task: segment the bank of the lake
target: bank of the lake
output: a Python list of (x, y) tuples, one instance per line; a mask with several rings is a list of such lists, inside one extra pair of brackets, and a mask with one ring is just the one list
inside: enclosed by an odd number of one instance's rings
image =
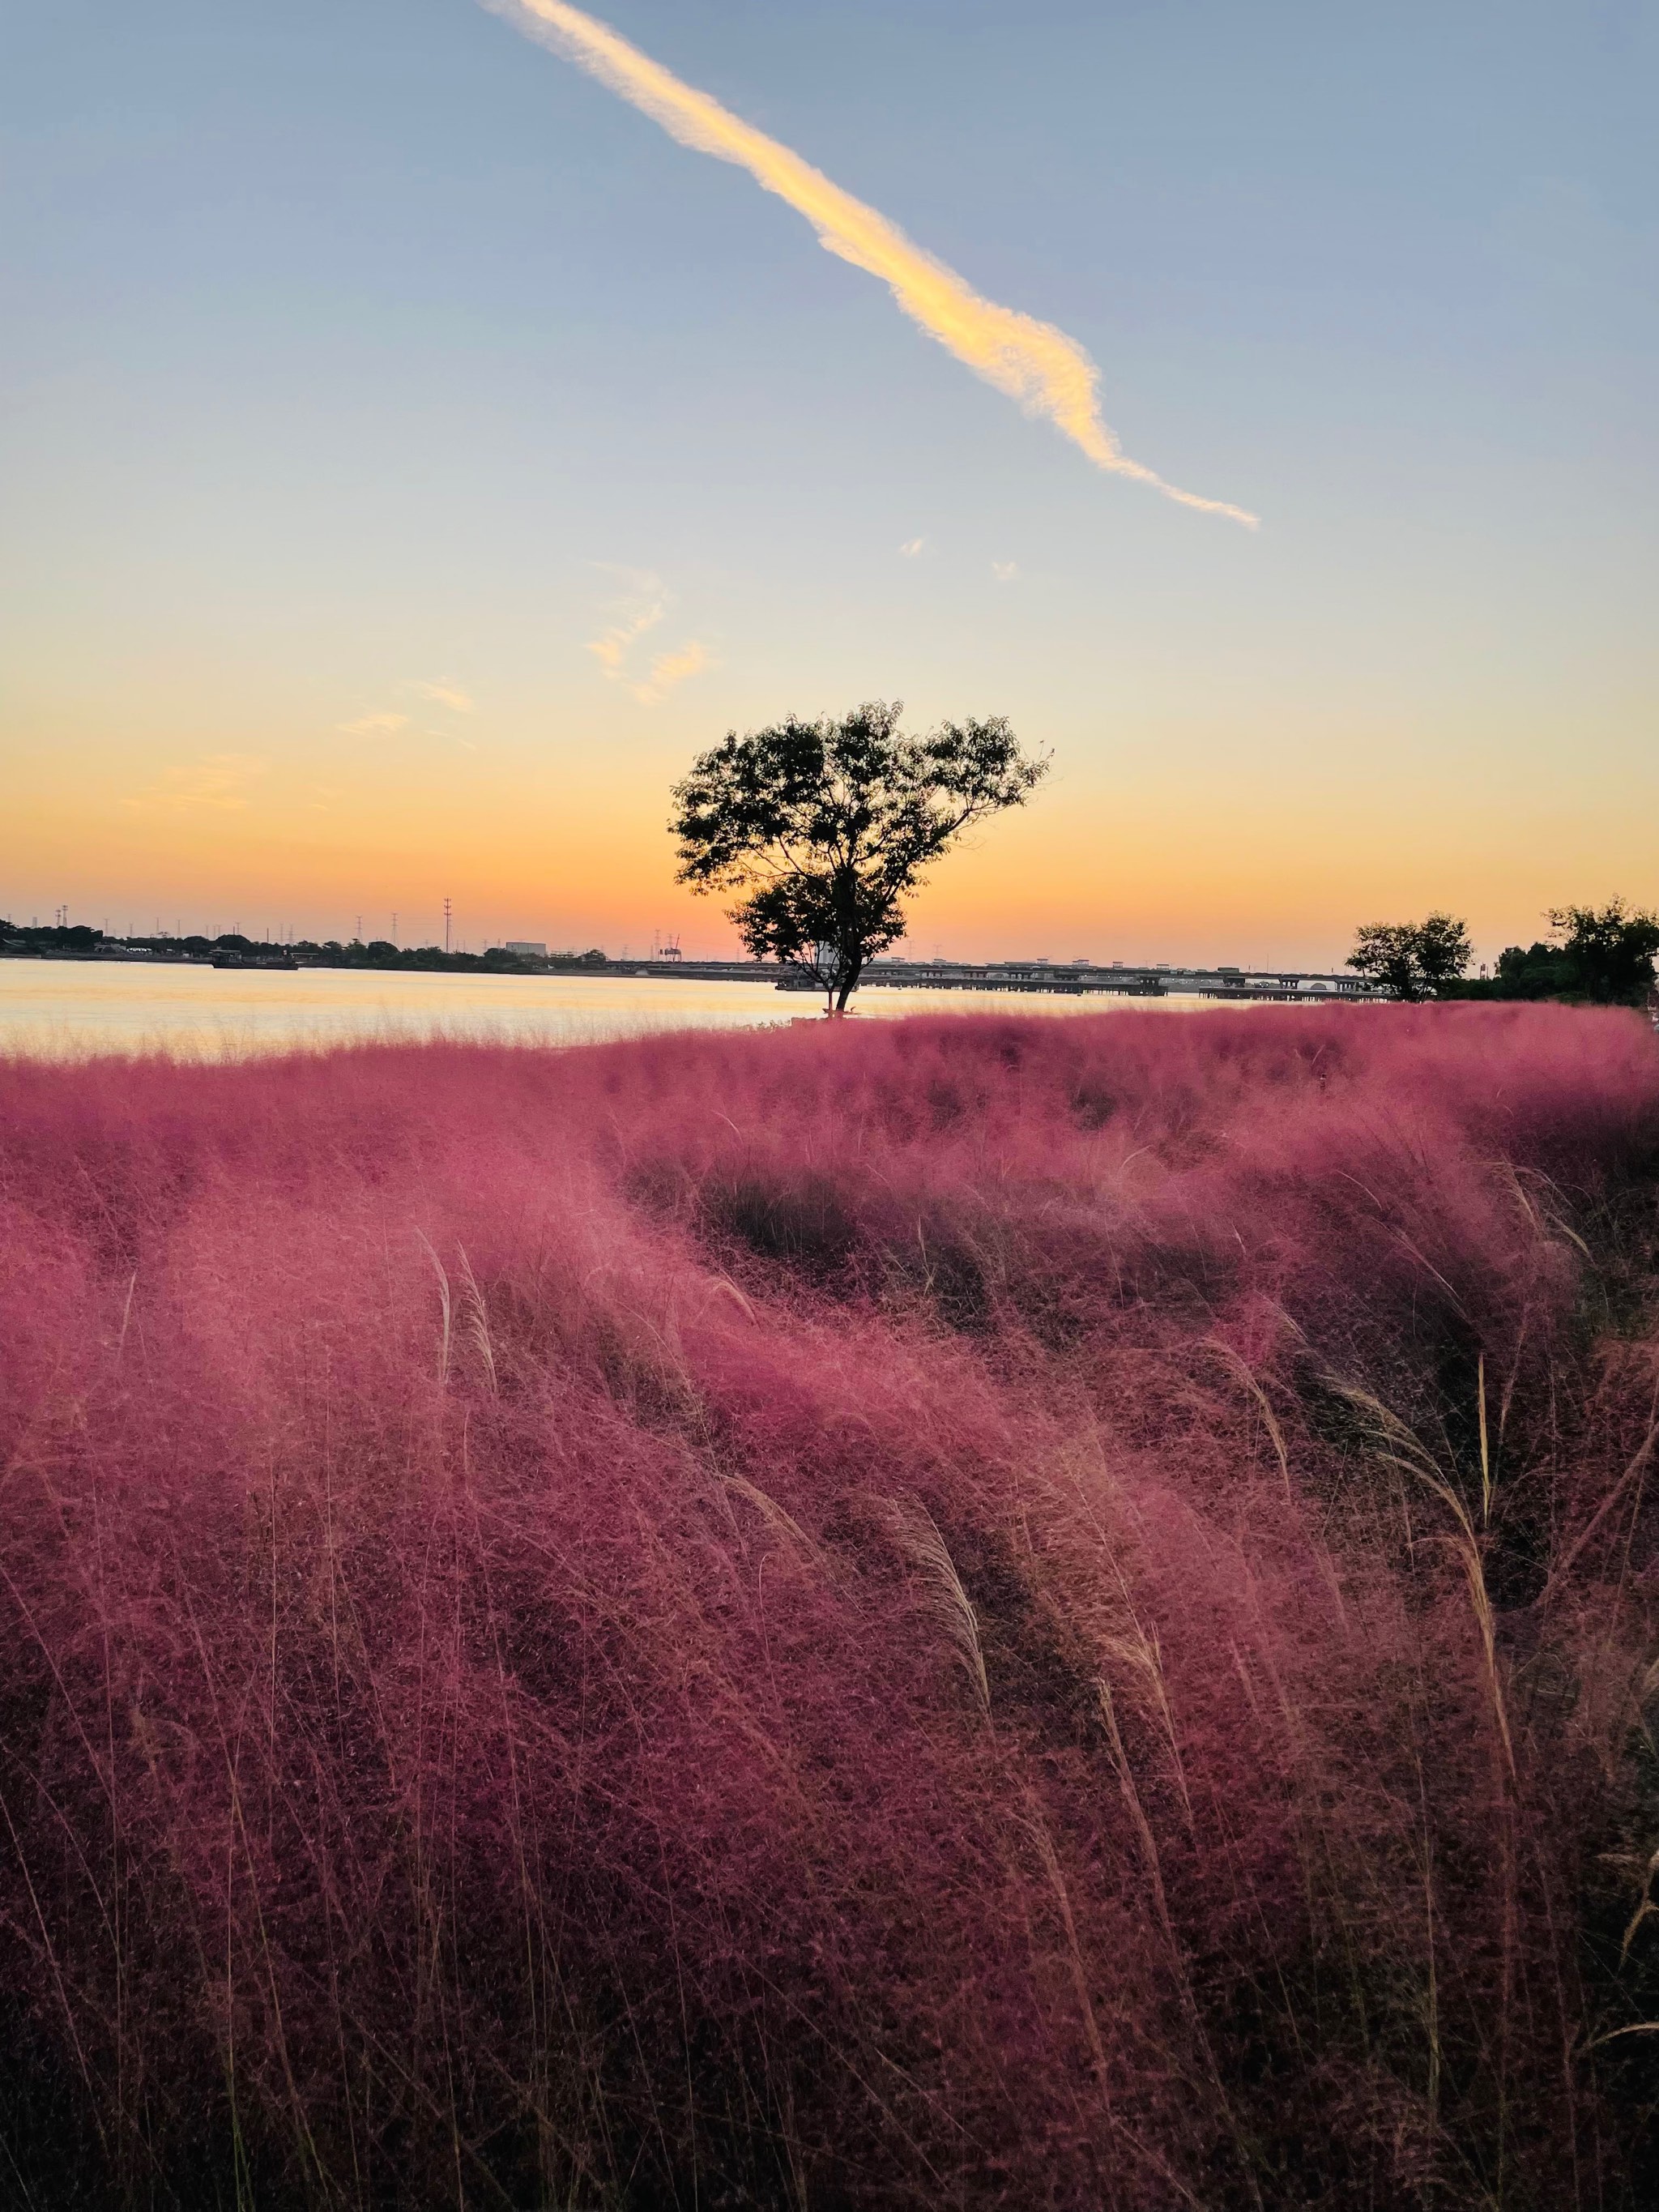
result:
[[(281, 971), (220, 969), (198, 965), (9, 959), (0, 963), (0, 1051), (54, 1058), (161, 1050), (179, 1056), (224, 1059), (380, 1039), (459, 1036), (526, 1042), (580, 1043), (678, 1030), (757, 1028), (814, 1017), (815, 1000), (745, 982), (720, 983), (669, 977), (442, 975), (320, 969)], [(1011, 1012), (1006, 993), (867, 988), (857, 994), (854, 1011), (861, 1018), (886, 1018), (932, 1012)], [(1102, 1010), (1100, 1000), (1030, 995), (1018, 1000), (1018, 1012), (1062, 1016)], [(1213, 1001), (1174, 995), (1148, 1003), (1179, 1012), (1206, 1007)]]

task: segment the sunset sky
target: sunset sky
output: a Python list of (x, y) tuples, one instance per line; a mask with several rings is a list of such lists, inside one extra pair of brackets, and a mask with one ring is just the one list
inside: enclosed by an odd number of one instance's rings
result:
[(1544, 907), (1613, 894), (1658, 902), (1659, 170), (1652, 135), (1659, 9), (1642, 0), (1346, 6), (1184, 0), (605, 0), (597, 18), (671, 77), (577, 50), (557, 0), (286, 0), (281, 8), (53, 0), (0, 29), (0, 913), (320, 933), (434, 937), (448, 894), (461, 936), (642, 950), (657, 929), (710, 951), (734, 943), (716, 907), (674, 888), (665, 795), (694, 753), (732, 728), (900, 696), (913, 721), (1005, 712), (1055, 772), (1027, 813), (992, 824), (916, 903), (912, 951), (1333, 963), (1358, 922), (1448, 906), (1471, 917), (1481, 953), (1541, 933)]

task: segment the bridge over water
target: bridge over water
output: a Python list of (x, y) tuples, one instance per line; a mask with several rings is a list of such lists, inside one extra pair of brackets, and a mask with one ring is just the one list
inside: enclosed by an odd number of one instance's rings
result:
[[(1314, 999), (1368, 1000), (1377, 995), (1353, 974), (1226, 966), (1206, 969), (1162, 963), (1096, 963), (1083, 959), (1065, 963), (1034, 959), (981, 963), (879, 958), (868, 964), (861, 979), (865, 987), (1075, 996), (1098, 995), (1144, 998), (1188, 995), (1228, 1000), (1303, 1002)], [(560, 972), (751, 981), (792, 992), (815, 993), (818, 987), (773, 964), (669, 956), (639, 961), (583, 959), (567, 961), (556, 955), (550, 963)]]

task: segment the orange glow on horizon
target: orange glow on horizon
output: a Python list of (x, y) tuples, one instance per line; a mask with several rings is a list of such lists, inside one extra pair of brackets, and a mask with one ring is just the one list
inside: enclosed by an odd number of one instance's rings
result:
[[(35, 788), (12, 809), (5, 896), (15, 914), (68, 901), (76, 919), (148, 927), (156, 915), (340, 936), (363, 914), (368, 934), (386, 934), (395, 911), (403, 942), (437, 942), (445, 895), (473, 946), (508, 935), (638, 950), (659, 930), (709, 952), (737, 950), (720, 904), (677, 887), (664, 820), (668, 769), (620, 784), (601, 766), (528, 778), (498, 766), (450, 789), (344, 787), (325, 805), (305, 798), (306, 784), (234, 757), (139, 805)], [(1432, 831), (1376, 808), (1362, 818), (1341, 793), (1243, 823), (1223, 798), (1105, 792), (1077, 776), (1040, 794), (1029, 809), (994, 822), (937, 866), (912, 907), (911, 950), (982, 957), (1001, 954), (1338, 962), (1358, 921), (1449, 904), (1470, 915), (1484, 953), (1540, 934), (1544, 904), (1643, 885), (1637, 826), (1620, 854), (1587, 822), (1579, 831), (1541, 806), (1485, 852), (1467, 850), (1463, 824), (1451, 817)], [(27, 853), (28, 888), (19, 882), (16, 855)]]

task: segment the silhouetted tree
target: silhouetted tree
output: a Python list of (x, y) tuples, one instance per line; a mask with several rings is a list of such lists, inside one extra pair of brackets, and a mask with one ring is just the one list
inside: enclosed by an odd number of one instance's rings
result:
[(1629, 908), (1621, 897), (1614, 897), (1601, 909), (1572, 906), (1550, 910), (1548, 917), (1553, 933), (1559, 941), (1559, 957), (1568, 969), (1570, 994), (1599, 1004), (1641, 1004), (1655, 981), (1655, 954), (1659, 951), (1659, 918), (1648, 911)]
[(1559, 945), (1537, 939), (1528, 947), (1509, 945), (1498, 955), (1490, 982), (1481, 983), (1476, 995), (1505, 999), (1541, 1000), (1573, 997), (1577, 973)]
[(1457, 995), (1504, 1000), (1560, 1000), (1602, 1005), (1642, 1005), (1654, 986), (1656, 954), (1659, 954), (1659, 918), (1615, 897), (1601, 908), (1567, 907), (1549, 910), (1551, 937), (1527, 946), (1510, 945), (1499, 953), (1492, 978), (1461, 985)]
[(1466, 923), (1443, 912), (1432, 913), (1421, 922), (1364, 925), (1356, 931), (1354, 949), (1346, 963), (1376, 987), (1399, 1000), (1418, 1001), (1437, 995), (1464, 975), (1471, 963), (1473, 951)]
[(1005, 718), (946, 724), (920, 738), (899, 733), (902, 702), (870, 702), (836, 720), (805, 722), (796, 718), (725, 743), (700, 757), (675, 790), (671, 828), (678, 841), (679, 878), (699, 892), (726, 889), (744, 894), (729, 913), (751, 956), (793, 968), (826, 992), (827, 1011), (842, 1012), (868, 960), (904, 934), (903, 903), (925, 872), (975, 819), (1021, 804), (1048, 769), (1048, 759), (1024, 756)]
[(70, 957), (89, 953), (105, 941), (103, 931), (84, 925), (21, 925), (9, 921), (0, 924), (0, 936), (12, 945), (22, 945), (44, 956), (58, 955)]

